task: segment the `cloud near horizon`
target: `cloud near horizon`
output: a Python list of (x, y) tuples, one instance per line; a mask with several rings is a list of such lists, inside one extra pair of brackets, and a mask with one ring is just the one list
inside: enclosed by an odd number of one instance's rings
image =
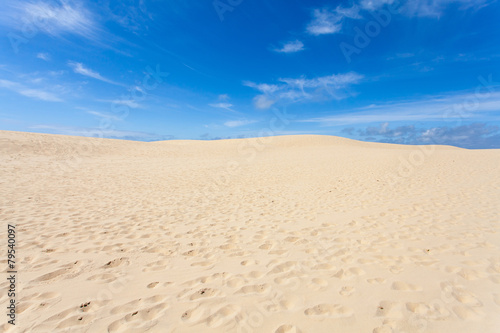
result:
[(110, 138), (126, 140), (143, 141), (150, 141), (171, 140), (175, 138), (173, 135), (161, 135), (137, 131), (132, 131), (98, 128), (89, 128), (65, 126), (47, 125), (40, 124), (31, 126), (32, 129), (47, 130), (57, 134), (88, 137), (103, 138)]
[(485, 148), (500, 148), (500, 126), (477, 122), (469, 124), (456, 126), (439, 126), (428, 128), (419, 128), (414, 125), (407, 125), (391, 128), (388, 121), (377, 126), (369, 126), (365, 128), (356, 130), (352, 128), (346, 128), (341, 131), (353, 137), (356, 136), (364, 140), (385, 143), (420, 145), (430, 144), (439, 145), (448, 145), (472, 149)]

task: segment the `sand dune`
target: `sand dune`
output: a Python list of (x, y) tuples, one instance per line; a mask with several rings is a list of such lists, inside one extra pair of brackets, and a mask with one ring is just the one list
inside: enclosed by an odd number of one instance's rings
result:
[[(500, 332), (500, 150), (470, 150), (441, 146), (407, 146), (367, 143), (327, 136), (295, 136), (203, 142), (195, 141), (173, 141), (149, 143), (0, 131), (0, 217), (3, 222), (0, 237), (6, 244), (6, 223), (15, 224), (18, 230), (18, 325), (2, 324), (1, 331), (12, 332), (351, 332)], [(0, 303), (5, 310), (8, 280), (0, 282)], [(6, 272), (5, 255), (1, 267)]]

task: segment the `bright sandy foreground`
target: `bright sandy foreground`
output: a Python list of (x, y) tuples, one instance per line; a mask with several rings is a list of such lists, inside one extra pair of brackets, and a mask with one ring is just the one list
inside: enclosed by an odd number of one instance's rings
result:
[[(0, 328), (9, 332), (423, 332), (500, 332), (500, 150), (467, 150), (451, 147), (426, 147), (373, 144), (326, 136), (296, 136), (204, 142), (196, 141), (176, 141), (148, 143), (0, 131), (0, 207), (2, 251), (6, 252), (8, 222), (17, 226), (18, 312), (16, 329), (6, 324)], [(0, 282), (0, 304), (6, 314), (7, 280)], [(6, 259), (2, 253), (2, 269), (6, 277)]]

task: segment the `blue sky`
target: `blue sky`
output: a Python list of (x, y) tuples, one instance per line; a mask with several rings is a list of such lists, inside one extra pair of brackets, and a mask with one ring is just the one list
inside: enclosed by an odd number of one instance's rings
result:
[(33, 1), (3, 0), (0, 19), (0, 129), (140, 140), (241, 138), (266, 135), (305, 134), (336, 135), (360, 140), (412, 144), (448, 144), (469, 148), (500, 148), (500, 5), (497, 1), (439, 0), (396, 1), (392, 0), (316, 1), (281, 0), (119, 1)]

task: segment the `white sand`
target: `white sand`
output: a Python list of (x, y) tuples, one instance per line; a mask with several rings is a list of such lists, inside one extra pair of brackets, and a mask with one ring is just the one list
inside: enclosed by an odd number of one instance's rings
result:
[[(18, 226), (18, 309), (16, 329), (0, 321), (0, 330), (11, 332), (431, 332), (500, 332), (500, 150), (467, 150), (451, 147), (423, 147), (365, 143), (328, 136), (297, 136), (205, 142), (181, 141), (146, 143), (0, 131), (0, 217), (4, 225), (0, 231), (0, 242), (6, 253), (7, 223)], [(0, 304), (4, 310), (8, 301), (5, 278), (0, 282)], [(2, 270), (6, 272), (6, 260), (2, 260)]]

